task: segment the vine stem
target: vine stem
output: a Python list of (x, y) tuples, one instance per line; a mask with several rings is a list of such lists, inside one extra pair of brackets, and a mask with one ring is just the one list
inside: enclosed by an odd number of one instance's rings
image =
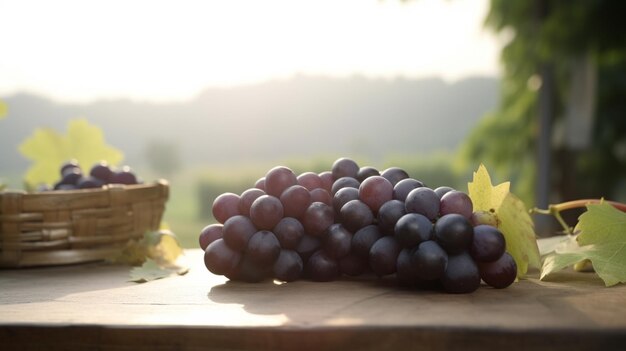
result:
[(534, 208), (530, 210), (530, 214), (535, 213), (554, 216), (567, 234), (572, 235), (574, 234), (572, 227), (569, 227), (562, 217), (560, 213), (562, 211), (585, 207), (590, 204), (594, 204), (607, 203), (611, 205), (622, 212), (626, 212), (626, 204), (618, 202), (601, 199), (581, 199), (555, 204), (549, 205), (548, 209), (544, 209)]
[(589, 204), (595, 204), (606, 203), (611, 205), (621, 211), (626, 213), (626, 204), (618, 202), (605, 200), (601, 199), (580, 199), (582, 200), (577, 200), (560, 203), (561, 204), (550, 205), (550, 207), (555, 207), (559, 212), (561, 211), (585, 207)]

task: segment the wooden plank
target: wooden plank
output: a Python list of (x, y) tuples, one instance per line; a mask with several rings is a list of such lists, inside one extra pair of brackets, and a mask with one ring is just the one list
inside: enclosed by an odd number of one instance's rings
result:
[(190, 250), (185, 253), (192, 269), (186, 276), (175, 276), (143, 284), (128, 282), (129, 267), (108, 265), (103, 263), (32, 269), (0, 270), (0, 339), (3, 345), (11, 345), (25, 349), (54, 345), (64, 349), (96, 348), (106, 350), (178, 348), (191, 349), (212, 346), (216, 348), (237, 350), (255, 348), (279, 350), (296, 348), (304, 350), (321, 347), (325, 349), (416, 349), (439, 350), (462, 345), (467, 350), (482, 348), (533, 349), (569, 350), (576, 349), (623, 349), (626, 341), (626, 285), (606, 288), (596, 275), (572, 272), (558, 273), (550, 282), (541, 282), (534, 276), (503, 290), (484, 287), (469, 295), (450, 295), (439, 292), (399, 289), (392, 280), (368, 277), (324, 283), (301, 281), (283, 284), (268, 282), (256, 284), (228, 282), (226, 278), (210, 274), (203, 266), (201, 250)]

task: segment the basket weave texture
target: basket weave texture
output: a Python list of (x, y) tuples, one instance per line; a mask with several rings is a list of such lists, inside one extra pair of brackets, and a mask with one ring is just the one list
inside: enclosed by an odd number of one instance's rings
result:
[(169, 185), (165, 180), (161, 180), (150, 184), (128, 185), (111, 184), (99, 189), (90, 189), (66, 191), (53, 191), (37, 193), (11, 192), (0, 192), (0, 267), (21, 267), (69, 264), (101, 260), (119, 253), (131, 239), (141, 239), (147, 230), (158, 230), (169, 194)]

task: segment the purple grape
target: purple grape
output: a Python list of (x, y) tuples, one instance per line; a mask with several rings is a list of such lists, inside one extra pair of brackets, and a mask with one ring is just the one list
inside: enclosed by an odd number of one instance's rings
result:
[(362, 182), (366, 179), (373, 176), (379, 176), (380, 172), (375, 168), (367, 166), (363, 167), (361, 167), (358, 172), (356, 178), (359, 182)]
[(400, 181), (409, 177), (408, 173), (404, 170), (400, 168), (396, 167), (391, 167), (386, 169), (381, 172), (381, 176), (385, 178), (394, 186)]
[(347, 187), (338, 190), (333, 197), (332, 202), (333, 208), (337, 214), (340, 213), (341, 208), (348, 202), (352, 200), (357, 200), (359, 197), (359, 190), (355, 188), (351, 187)]
[(505, 288), (512, 284), (515, 280), (517, 275), (517, 266), (515, 261), (509, 253), (505, 252), (500, 258), (492, 262), (488, 262), (478, 263), (479, 265), (480, 276), (485, 283), (495, 288)]
[(55, 190), (68, 191), (72, 190), (76, 190), (78, 188), (74, 185), (72, 184), (68, 184), (56, 183), (53, 189)]
[(359, 230), (353, 235), (352, 240), (351, 247), (353, 252), (360, 257), (364, 258), (368, 258), (370, 250), (374, 243), (384, 236), (377, 225), (369, 225)]
[(273, 231), (280, 243), (283, 249), (295, 250), (299, 243), (302, 239), (304, 235), (304, 228), (300, 221), (294, 218), (290, 217), (283, 217), (274, 228)]
[(393, 199), (399, 200), (404, 202), (409, 192), (417, 188), (424, 187), (424, 184), (420, 181), (416, 180), (412, 178), (406, 178), (401, 180), (394, 186), (393, 191)]
[(398, 281), (401, 285), (408, 286), (413, 286), (419, 278), (418, 279), (417, 271), (414, 266), (411, 262), (411, 258), (412, 250), (407, 248), (401, 250), (398, 256), (396, 263), (396, 277)]
[(434, 241), (428, 240), (419, 244), (411, 254), (411, 264), (415, 270), (418, 278), (422, 280), (432, 280), (441, 278), (445, 273), (448, 261), (448, 256), (444, 250)]
[(63, 179), (66, 173), (73, 172), (74, 170), (78, 170), (82, 175), (82, 171), (79, 164), (77, 160), (70, 160), (63, 164), (62, 165), (60, 169), (60, 175)]
[(250, 218), (254, 224), (259, 229), (270, 230), (274, 228), (279, 221), (283, 218), (284, 212), (282, 202), (277, 198), (270, 195), (262, 195), (253, 202), (250, 208)]
[(332, 224), (327, 230), (322, 248), (326, 254), (330, 257), (334, 259), (340, 259), (350, 253), (351, 246), (352, 234), (345, 228), (340, 224)]
[(77, 188), (82, 189), (84, 189), (101, 188), (104, 184), (101, 180), (92, 176), (87, 176), (89, 177), (81, 177), (77, 182)]
[(294, 185), (282, 191), (284, 192), (280, 196), (280, 200), (283, 206), (284, 212), (285, 217), (301, 218), (311, 202), (311, 195), (309, 191), (304, 187), (300, 185)]
[(79, 180), (83, 177), (82, 171), (80, 169), (74, 168), (73, 169), (69, 168), (71, 169), (66, 169), (65, 173), (61, 180), (58, 184), (62, 184), (77, 185)]
[(341, 208), (340, 213), (341, 222), (349, 231), (353, 233), (364, 227), (373, 223), (375, 217), (371, 210), (366, 204), (359, 200), (352, 200), (348, 202)]
[(225, 242), (233, 249), (237, 251), (244, 251), (247, 247), (249, 240), (257, 231), (257, 229), (248, 217), (241, 215), (236, 215), (231, 217), (223, 223), (222, 234)]
[(378, 220), (378, 225), (382, 232), (387, 235), (394, 235), (395, 226), (397, 222), (400, 218), (406, 214), (405, 206), (404, 202), (397, 200), (390, 200), (381, 206), (378, 212), (377, 218)]
[(332, 164), (331, 170), (332, 176), (335, 181), (343, 177), (347, 177), (356, 178), (359, 170), (358, 164), (354, 161), (348, 158), (339, 158)]
[(453, 256), (449, 256), (446, 270), (441, 280), (445, 291), (449, 293), (470, 293), (479, 288), (481, 279), (478, 267), (467, 253), (463, 253)]
[(241, 258), (241, 254), (238, 252), (232, 249), (225, 243), (223, 239), (217, 239), (208, 245), (205, 251), (204, 258), (204, 262), (208, 270), (214, 274), (219, 275), (224, 275), (232, 273), (240, 262)]
[(394, 237), (390, 236), (384, 236), (376, 241), (372, 246), (369, 253), (369, 263), (372, 270), (375, 274), (381, 277), (383, 276), (392, 274), (396, 272), (397, 266), (396, 268), (397, 259), (401, 250), (401, 247)]
[(89, 174), (105, 183), (109, 183), (110, 182), (113, 175), (113, 172), (106, 161), (100, 161), (100, 162), (93, 165), (91, 169)]
[(265, 192), (269, 195), (279, 198), (283, 191), (289, 187), (297, 184), (297, 178), (293, 171), (287, 167), (283, 166), (277, 166), (268, 171), (265, 177)]
[(281, 250), (279, 255), (273, 266), (273, 274), (276, 279), (287, 282), (294, 281), (300, 278), (302, 274), (303, 270), (303, 262), (301, 258), (296, 251), (288, 250)]
[(449, 254), (458, 254), (469, 249), (472, 243), (473, 237), (473, 228), (469, 222), (468, 219), (458, 214), (449, 214), (439, 218), (434, 227), (434, 237), (436, 242)]
[(339, 265), (337, 261), (331, 258), (323, 251), (318, 251), (313, 254), (305, 264), (305, 268), (306, 274), (311, 280), (321, 282), (334, 281), (339, 275)]
[(251, 283), (257, 283), (272, 277), (273, 273), (273, 265), (268, 266), (259, 264), (253, 260), (245, 253), (241, 258), (240, 263), (233, 272), (225, 275), (228, 278), (232, 280), (241, 281)]
[(434, 190), (436, 194), (437, 194), (440, 199), (447, 193), (451, 191), (452, 191), (456, 190), (448, 186), (441, 186), (435, 189)]
[(475, 261), (480, 262), (491, 262), (496, 260), (502, 256), (506, 249), (505, 239), (502, 233), (495, 227), (487, 225), (479, 225), (473, 228), (473, 239), (470, 248), (470, 254)]
[(350, 177), (343, 177), (334, 181), (334, 182), (331, 188), (331, 194), (333, 197), (335, 193), (339, 190), (343, 188), (350, 187), (358, 189), (360, 185), (359, 181), (354, 178)]
[(113, 173), (110, 178), (110, 183), (115, 184), (120, 184), (129, 185), (138, 184), (137, 178), (129, 166), (124, 166), (121, 170)]
[(321, 237), (329, 226), (334, 223), (334, 211), (329, 205), (319, 202), (313, 202), (307, 209), (302, 219), (302, 223), (305, 229), (305, 233), (312, 236)]
[(318, 188), (310, 191), (311, 203), (316, 202), (321, 202), (327, 205), (331, 206), (332, 204), (332, 198), (329, 192), (326, 190), (322, 188)]
[(388, 201), (392, 200), (394, 187), (387, 179), (381, 176), (373, 176), (364, 180), (359, 187), (359, 199), (367, 205), (369, 206), (373, 213), (377, 213), (382, 205)]
[(306, 172), (301, 174), (297, 177), (297, 181), (299, 185), (304, 186), (308, 190), (310, 191), (314, 189), (322, 188), (322, 181), (319, 175), (315, 173), (311, 172)]
[(214, 241), (223, 237), (223, 224), (212, 224), (205, 226), (202, 230), (199, 235), (199, 245), (202, 250), (205, 250), (208, 245)]
[(249, 239), (245, 255), (253, 261), (261, 265), (266, 266), (273, 265), (280, 253), (281, 249), (279, 241), (272, 232), (266, 230), (262, 230), (255, 233), (255, 234)]
[(265, 192), (266, 191), (265, 184), (265, 177), (261, 177), (255, 182), (254, 187)]
[(322, 189), (326, 190), (330, 195), (332, 187), (332, 186), (334, 182), (333, 176), (331, 172), (329, 171), (325, 171), (318, 174), (320, 178), (322, 186)]
[(469, 219), (471, 218), (473, 211), (473, 206), (472, 202), (470, 198), (465, 192), (457, 191), (453, 190), (448, 192), (441, 197), (440, 204), (440, 216), (453, 213), (459, 214)]
[(239, 213), (246, 216), (250, 216), (250, 208), (252, 204), (257, 198), (266, 194), (264, 191), (257, 188), (251, 188), (246, 190), (241, 194), (238, 205)]
[(362, 274), (368, 270), (368, 266), (367, 259), (360, 257), (353, 253), (349, 253), (349, 254), (341, 258), (339, 262), (339, 268), (341, 273), (350, 276), (357, 276)]
[(438, 197), (431, 188), (421, 187), (411, 190), (405, 199), (405, 205), (407, 213), (418, 213), (423, 215), (432, 221), (436, 219), (439, 213), (439, 209), (440, 201)]
[(296, 251), (301, 257), (303, 262), (307, 262), (313, 253), (317, 251), (321, 248), (321, 241), (316, 237), (308, 235), (304, 235), (296, 247)]
[(400, 245), (405, 248), (411, 248), (423, 242), (431, 239), (433, 230), (433, 226), (430, 220), (426, 217), (420, 214), (414, 213), (408, 213), (401, 217), (397, 222), (394, 229), (394, 235)]
[(218, 222), (223, 224), (229, 218), (236, 215), (240, 215), (239, 208), (239, 204), (240, 198), (237, 194), (231, 193), (224, 193), (216, 197), (212, 205), (212, 212), (213, 216)]

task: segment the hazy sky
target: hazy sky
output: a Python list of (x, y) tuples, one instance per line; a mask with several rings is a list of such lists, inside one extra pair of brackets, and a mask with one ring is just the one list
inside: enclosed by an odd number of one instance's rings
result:
[(65, 101), (83, 101), (99, 98), (126, 97), (145, 100), (172, 100), (189, 98), (207, 86), (229, 86), (290, 77), (296, 74), (342, 76), (358, 75), (381, 78), (439, 76), (451, 80), (477, 74), (495, 76), (499, 71), (498, 59), (500, 46), (494, 35), (484, 29), (482, 24), (488, 7), (488, 0), (416, 0), (406, 3), (396, 0), (316, 0), (306, 1), (284, 0), (205, 0), (183, 1), (146, 0), (104, 1), (70, 0), (39, 1), (27, 0), (0, 0), (0, 96), (22, 91), (44, 94)]

